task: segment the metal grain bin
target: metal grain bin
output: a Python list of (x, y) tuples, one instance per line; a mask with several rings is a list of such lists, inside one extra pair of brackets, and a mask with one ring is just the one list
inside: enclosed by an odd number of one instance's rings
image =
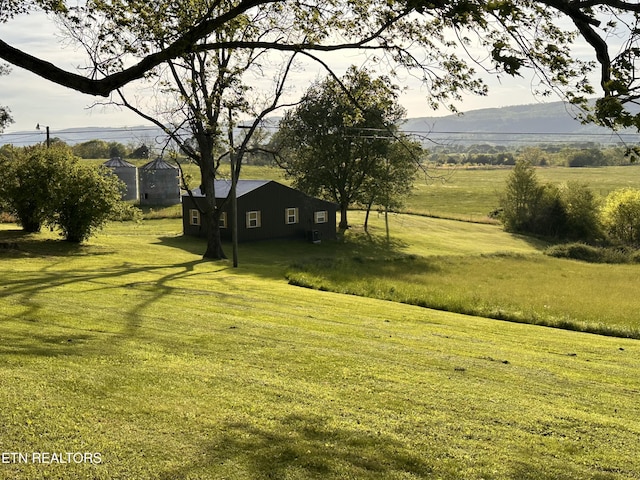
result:
[(180, 203), (181, 199), (180, 184), (180, 171), (178, 167), (168, 163), (159, 157), (141, 167), (139, 173), (140, 195), (140, 205), (172, 205)]
[(138, 171), (137, 167), (123, 160), (119, 157), (114, 157), (102, 164), (110, 169), (111, 169), (116, 176), (126, 185), (126, 190), (123, 194), (123, 200), (137, 200), (139, 195), (139, 184)]

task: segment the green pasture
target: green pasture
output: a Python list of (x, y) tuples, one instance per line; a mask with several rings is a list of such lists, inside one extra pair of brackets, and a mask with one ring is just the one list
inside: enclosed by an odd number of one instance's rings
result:
[[(404, 211), (417, 214), (479, 222), (489, 222), (487, 216), (499, 206), (499, 198), (510, 170), (506, 168), (461, 168), (433, 168), (427, 170), (429, 177), (422, 174), (416, 180), (413, 193), (407, 200)], [(569, 181), (575, 181), (587, 184), (598, 194), (604, 197), (613, 190), (625, 187), (640, 188), (640, 165), (592, 168), (574, 168), (556, 167), (540, 168), (536, 170), (540, 181), (558, 184)]]
[[(434, 240), (410, 243), (415, 225), (400, 227), (399, 218), (392, 221), (392, 251), (386, 244), (378, 222), (371, 240), (354, 230), (343, 243), (279, 241), (241, 245), (240, 268), (234, 270), (228, 262), (202, 262), (203, 241), (181, 237), (179, 219), (113, 224), (84, 246), (74, 246), (58, 241), (54, 233), (23, 235), (12, 225), (0, 226), (0, 242), (19, 246), (0, 251), (3, 278), (0, 288), (0, 411), (2, 451), (25, 454), (26, 464), (2, 457), (0, 478), (15, 479), (411, 479), (630, 479), (640, 477), (639, 345), (637, 341), (452, 314), (394, 302), (302, 288), (288, 284), (284, 276), (290, 265), (337, 257), (342, 249), (362, 261), (417, 262), (428, 267), (427, 248), (441, 256), (451, 239), (450, 261), (501, 258), (496, 252), (514, 251), (526, 258), (543, 258), (536, 244), (483, 224), (477, 234), (470, 230), (454, 239), (443, 223)], [(33, 453), (99, 453), (100, 463), (33, 463)]]
[[(637, 299), (635, 281), (640, 265), (591, 264), (570, 260), (562, 260), (544, 255), (545, 243), (528, 237), (504, 233), (499, 226), (479, 224), (393, 213), (389, 218), (390, 242), (386, 243), (384, 219), (377, 215), (371, 217), (370, 238), (356, 226), (347, 234), (345, 243), (329, 255), (312, 257), (292, 263), (287, 275), (290, 282), (300, 286), (405, 303), (472, 315), (624, 337), (640, 338), (640, 303)], [(353, 212), (351, 220), (355, 224), (362, 223), (362, 212)], [(362, 243), (370, 247), (363, 251)]]
[[(425, 172), (420, 172), (416, 178), (412, 194), (406, 200), (401, 212), (483, 223), (497, 223), (488, 215), (498, 208), (500, 196), (510, 169), (506, 168), (487, 168), (468, 166), (461, 166), (456, 168), (428, 166)], [(536, 169), (541, 182), (549, 182), (558, 184), (569, 181), (575, 181), (587, 184), (598, 194), (604, 197), (613, 190), (626, 187), (640, 188), (640, 165), (614, 166), (594, 168), (544, 167)], [(290, 183), (280, 168), (273, 166), (262, 166), (244, 165), (240, 176), (244, 179), (272, 179), (286, 184)], [(199, 170), (195, 164), (188, 162), (180, 163), (192, 187), (199, 186)], [(149, 218), (165, 215), (176, 216), (179, 212), (175, 208), (160, 212), (156, 211)], [(218, 171), (220, 178), (231, 178), (228, 166), (223, 164)], [(136, 160), (134, 164), (141, 166), (148, 160)], [(100, 165), (104, 160), (89, 161)]]

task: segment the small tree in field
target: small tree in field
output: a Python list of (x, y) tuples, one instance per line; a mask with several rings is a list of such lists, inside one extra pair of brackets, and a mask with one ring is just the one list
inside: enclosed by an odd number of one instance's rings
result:
[(640, 245), (640, 190), (627, 188), (620, 190), (614, 191), (607, 196), (602, 211), (602, 219), (604, 227), (606, 231), (612, 240), (625, 244), (634, 245)]
[(81, 163), (66, 146), (53, 144), (50, 149), (43, 146), (30, 147), (15, 151), (12, 159), (3, 161), (3, 166), (0, 177), (0, 193), (8, 210), (15, 215), (25, 231), (38, 232), (44, 224), (60, 228), (65, 239), (72, 242), (81, 242), (87, 239), (113, 215), (120, 214), (128, 207), (121, 200), (122, 182), (108, 170)]
[(0, 193), (3, 198), (9, 212), (15, 215), (23, 229), (28, 232), (38, 232), (48, 219), (52, 218), (54, 201), (59, 185), (60, 176), (70, 154), (64, 146), (54, 145), (49, 149), (39, 146), (14, 150), (11, 159), (6, 162), (0, 173)]
[(507, 179), (505, 191), (501, 199), (502, 215), (502, 219), (504, 226), (507, 231), (518, 232), (530, 232), (539, 205), (544, 193), (543, 187), (539, 184), (534, 167), (527, 160), (519, 159)]
[(378, 205), (385, 210), (385, 221), (388, 237), (388, 211), (402, 207), (406, 198), (410, 195), (413, 185), (413, 181), (419, 168), (418, 161), (424, 152), (419, 142), (411, 140), (405, 137), (390, 144), (385, 158), (369, 176), (362, 197), (362, 202), (366, 210), (364, 228), (366, 233), (368, 229), (368, 221), (371, 209), (374, 205)]
[(80, 243), (86, 240), (105, 224), (113, 215), (118, 213), (125, 206), (121, 200), (123, 184), (114, 174), (102, 167), (97, 169), (89, 165), (82, 164), (76, 161), (70, 161), (60, 181), (60, 188), (57, 192), (57, 197), (54, 204), (54, 214), (49, 221), (60, 228), (64, 237), (67, 241)]

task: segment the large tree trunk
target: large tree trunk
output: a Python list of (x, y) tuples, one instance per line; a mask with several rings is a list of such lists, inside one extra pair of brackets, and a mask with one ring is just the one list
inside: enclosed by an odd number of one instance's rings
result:
[(223, 250), (220, 234), (220, 230), (218, 226), (218, 220), (216, 219), (217, 215), (211, 215), (208, 231), (207, 229), (207, 247), (203, 257), (204, 259), (218, 260), (227, 258)]
[(348, 228), (347, 213), (348, 209), (348, 205), (346, 204), (342, 204), (340, 205), (341, 217), (339, 225), (339, 230), (342, 231), (346, 231)]
[(201, 166), (202, 188), (205, 196), (206, 206), (204, 213), (204, 223), (207, 229), (207, 248), (202, 258), (216, 260), (227, 258), (223, 251), (219, 225), (220, 217), (220, 212), (217, 207), (216, 203), (215, 180), (215, 176), (212, 166), (209, 168), (209, 162), (204, 162)]

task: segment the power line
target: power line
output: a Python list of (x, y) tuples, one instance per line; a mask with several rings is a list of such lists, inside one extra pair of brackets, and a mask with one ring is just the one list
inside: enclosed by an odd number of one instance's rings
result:
[[(507, 142), (546, 143), (555, 142), (554, 138), (563, 139), (574, 138), (611, 139), (610, 143), (618, 143), (626, 139), (640, 141), (640, 133), (608, 132), (531, 132), (521, 131), (515, 132), (444, 130), (421, 130), (415, 129), (407, 130), (399, 129), (397, 133), (418, 136), (425, 140), (447, 140), (441, 136), (451, 136), (450, 141), (467, 143), (480, 141)], [(91, 134), (110, 136), (117, 134), (136, 134), (145, 133), (163, 136), (167, 135), (157, 126), (137, 126), (135, 127), (108, 127), (68, 128), (57, 131), (51, 130), (51, 135), (59, 138), (64, 141), (73, 141), (75, 136), (85, 136)], [(8, 132), (0, 134), (0, 143), (27, 144), (42, 141), (43, 133), (39, 132), (18, 131), (20, 132)], [(348, 131), (368, 133), (382, 132), (389, 133), (385, 128), (347, 127)], [(262, 128), (275, 131), (280, 127), (276, 125), (264, 124)], [(179, 137), (189, 136), (189, 133), (178, 133)]]

